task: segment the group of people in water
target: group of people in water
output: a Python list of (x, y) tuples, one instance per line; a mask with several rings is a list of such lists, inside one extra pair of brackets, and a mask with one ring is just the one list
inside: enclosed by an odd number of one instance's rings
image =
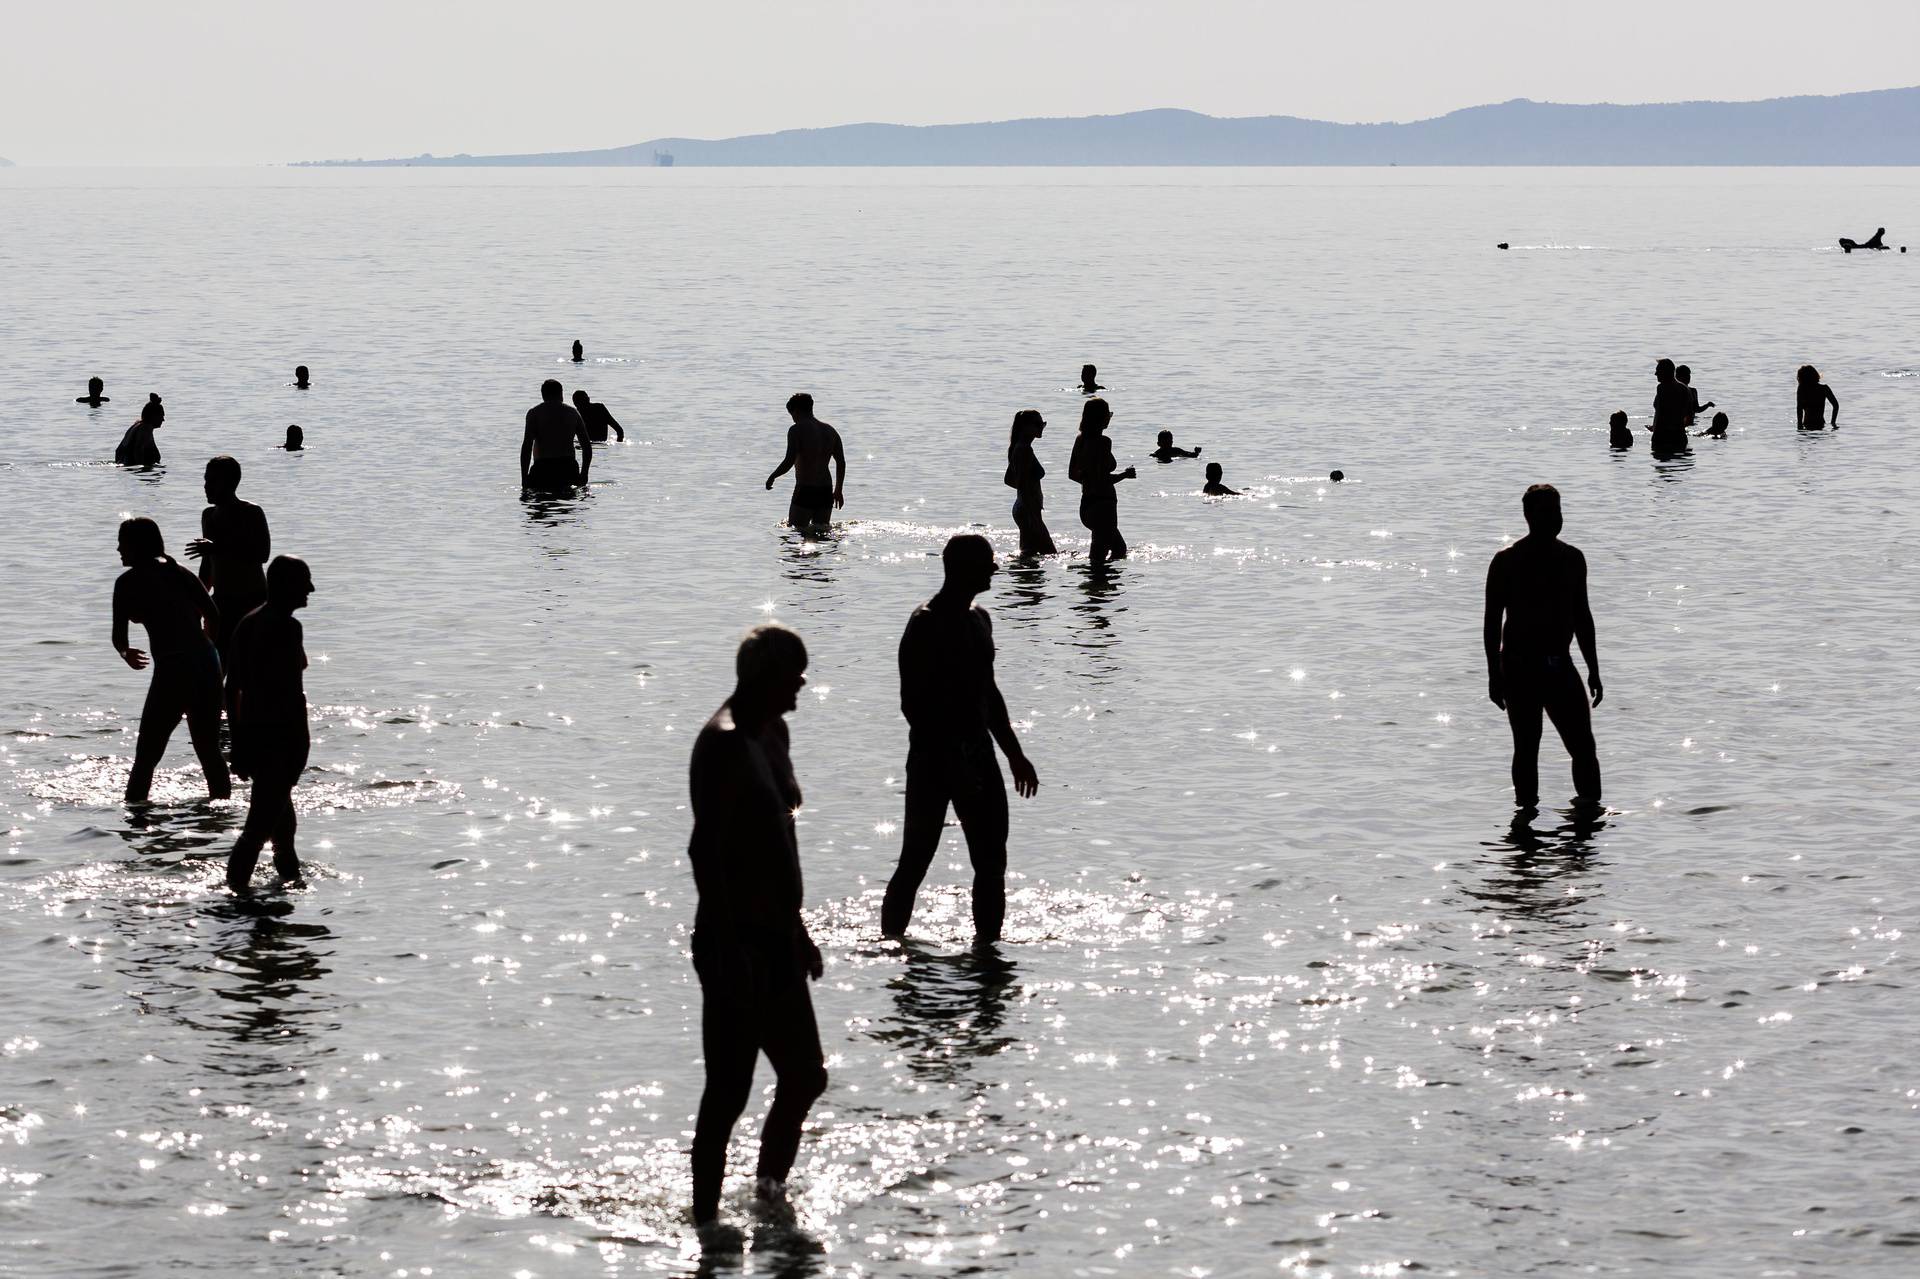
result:
[[(132, 467), (149, 468), (159, 465), (161, 458), (155, 433), (165, 424), (165, 410), (161, 395), (151, 392), (136, 421), (128, 426), (115, 450), (115, 463)], [(111, 402), (111, 397), (104, 394), (104, 380), (98, 376), (89, 378), (87, 394), (76, 397), (76, 402), (96, 408)], [(284, 443), (280, 447), (289, 452), (304, 451), (304, 431), (296, 424), (288, 427)], [(310, 374), (306, 365), (296, 366), (294, 388), (302, 390), (310, 389)]]
[[(1706, 430), (1690, 432), (1700, 415), (1716, 407), (1714, 401), (1703, 402), (1693, 385), (1690, 368), (1663, 357), (1655, 365), (1656, 387), (1651, 425), (1651, 450), (1656, 458), (1669, 458), (1690, 451), (1689, 438), (1725, 439), (1731, 421), (1725, 411), (1715, 412)], [(1809, 364), (1797, 369), (1796, 424), (1802, 430), (1838, 429), (1838, 401), (1832, 390), (1822, 382), (1818, 369)], [(1610, 446), (1617, 450), (1631, 449), (1635, 439), (1627, 412), (1618, 409), (1609, 417)], [(1825, 414), (1829, 404), (1832, 409), (1831, 419)]]
[[(828, 1082), (808, 985), (823, 976), (823, 957), (807, 930), (795, 817), (803, 804), (785, 717), (796, 709), (809, 658), (801, 636), (774, 623), (751, 629), (737, 647), (734, 689), (697, 734), (690, 759), (692, 830), (688, 849), (697, 896), (690, 951), (701, 990), (705, 1079), (692, 1146), (693, 1220), (705, 1233), (717, 1230), (728, 1141), (752, 1094), (753, 1067), (764, 1052), (778, 1078), (755, 1169), (755, 1197), (779, 1205), (809, 1110)], [(144, 802), (170, 735), (185, 717), (213, 799), (231, 795), (230, 774), (254, 782), (248, 813), (228, 860), (227, 885), (245, 895), (259, 855), (269, 843), (282, 882), (300, 883), (293, 790), (308, 762), (303, 631), (295, 616), (315, 589), (303, 560), (274, 556), (265, 512), (239, 497), (241, 464), (225, 454), (207, 462), (201, 536), (185, 546), (198, 575), (173, 560), (154, 520), (133, 516), (119, 526), (122, 573), (113, 590), (113, 646), (131, 668), (153, 670), (125, 798)], [(1003, 756), (1017, 796), (1032, 798), (1040, 786), (996, 683), (992, 618), (976, 601), (998, 572), (992, 544), (973, 533), (946, 541), (940, 587), (907, 620), (898, 649), (901, 709), (908, 726), (903, 837), (880, 907), (881, 934), (904, 937), (951, 810), (960, 824), (973, 874), (971, 909), (975, 946), (993, 946), (1004, 932), (1010, 808)], [(1525, 810), (1539, 804), (1538, 751), (1544, 721), (1552, 723), (1569, 753), (1577, 806), (1601, 804), (1601, 774), (1590, 715), (1604, 698), (1583, 554), (1562, 540), (1562, 496), (1551, 484), (1532, 484), (1521, 498), (1528, 534), (1491, 557), (1482, 624), (1489, 698), (1510, 721), (1514, 802)], [(603, 406), (549, 378), (526, 418), (520, 457), (524, 488), (559, 492), (587, 482), (595, 443), (622, 429)], [(1069, 463), (1096, 568), (1127, 555), (1113, 490), (1138, 472), (1118, 467), (1107, 432), (1114, 416), (1090, 364), (1082, 370), (1083, 407)], [(787, 523), (804, 532), (824, 527), (844, 502), (845, 454), (840, 435), (804, 392), (790, 397), (786, 453), (765, 484), (795, 473)], [(1022, 556), (1058, 553), (1043, 516), (1043, 466), (1034, 448), (1048, 424), (1036, 408), (1015, 414), (1005, 473)], [(1685, 449), (1686, 429), (1705, 410), (1686, 368), (1659, 361), (1653, 433), (1656, 453)], [(158, 461), (151, 435), (165, 417), (155, 394), (121, 446), (133, 466)], [(1837, 401), (1810, 367), (1801, 369), (1800, 424), (1817, 427)], [(1151, 455), (1161, 464), (1200, 458), (1163, 430)], [(1205, 493), (1232, 496), (1212, 463)], [(129, 626), (144, 624), (150, 652), (130, 646)], [(81, 403), (108, 403), (97, 377)], [(1570, 652), (1576, 645), (1587, 669), (1584, 686)], [(230, 751), (221, 754), (221, 718), (229, 727)]]

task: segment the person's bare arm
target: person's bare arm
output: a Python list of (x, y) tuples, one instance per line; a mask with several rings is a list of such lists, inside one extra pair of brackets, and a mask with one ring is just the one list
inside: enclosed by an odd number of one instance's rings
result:
[(534, 439), (534, 429), (531, 412), (525, 426), (520, 452), (520, 470), (523, 486), (527, 483), (531, 462)]
[(1500, 572), (1500, 561), (1497, 555), (1489, 567), (1485, 590), (1485, 602), (1483, 620), (1483, 645), (1487, 662), (1489, 698), (1496, 706), (1504, 710), (1506, 703), (1500, 660), (1501, 623), (1505, 610), (1505, 583)]
[(1116, 484), (1124, 480), (1137, 478), (1137, 471), (1135, 467), (1130, 466), (1123, 471), (1111, 474), (1109, 483)]
[(128, 588), (123, 580), (117, 581), (113, 592), (111, 640), (114, 648), (132, 669), (139, 670), (146, 667), (149, 659), (143, 650), (130, 647), (129, 640), (130, 607), (126, 598)]
[(580, 470), (580, 481), (583, 485), (587, 482), (592, 461), (593, 451), (592, 441), (583, 417), (575, 410), (573, 414), (575, 422), (574, 435), (582, 451), (582, 458)]
[(1588, 599), (1587, 588), (1587, 571), (1584, 556), (1576, 552), (1576, 568), (1574, 588), (1577, 592), (1577, 614), (1574, 627), (1575, 638), (1589, 672), (1588, 681), (1592, 705), (1598, 707), (1603, 697), (1603, 687), (1598, 665), (1596, 630)]
[(1037, 793), (1038, 783), (1037, 771), (1024, 753), (1010, 722), (1010, 717), (1004, 698), (991, 671), (989, 669), (986, 695), (989, 730), (1006, 757), (1013, 776), (1016, 793), (1024, 798), (1031, 798)]
[(217, 607), (212, 601), (205, 588), (200, 586), (195, 579), (196, 591), (194, 605), (201, 618), (203, 631), (209, 642), (213, 642), (219, 631), (219, 615)]
[(799, 445), (799, 427), (797, 423), (789, 428), (786, 452), (782, 460), (766, 480), (765, 487), (770, 491), (778, 479), (792, 469), (798, 457)]
[(829, 432), (832, 440), (831, 455), (835, 470), (835, 484), (833, 498), (836, 507), (842, 507), (844, 503), (843, 485), (846, 465), (842, 441), (837, 431), (829, 427)]
[(213, 533), (212, 522), (216, 514), (216, 508), (210, 506), (203, 509), (201, 520), (202, 536), (189, 542), (185, 549), (187, 556), (199, 562), (198, 579), (203, 587), (210, 590), (215, 584), (215, 566), (213, 553), (217, 546)]
[(1832, 405), (1832, 415), (1831, 422), (1833, 427), (1837, 430), (1839, 406), (1837, 398), (1831, 388), (1823, 386), (1823, 390), (1827, 401)]
[(616, 435), (616, 442), (624, 442), (625, 434), (621, 425), (603, 406), (602, 410), (606, 423)]

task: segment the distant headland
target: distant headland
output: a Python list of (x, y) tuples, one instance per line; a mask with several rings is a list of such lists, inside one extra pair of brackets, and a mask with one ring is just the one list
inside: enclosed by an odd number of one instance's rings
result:
[(1636, 105), (1540, 103), (1522, 98), (1410, 123), (1344, 124), (1282, 116), (1218, 118), (1186, 110), (1159, 109), (1117, 115), (923, 126), (865, 123), (718, 139), (659, 138), (610, 149), (513, 155), (424, 155), (397, 159), (308, 161), (301, 164), (360, 166), (1272, 166), (1501, 165), (1681, 166), (1920, 165), (1920, 86), (1828, 96), (1802, 96), (1747, 102), (1690, 102)]
[(0, 156), (0, 168), (8, 168), (15, 167), (12, 161)]

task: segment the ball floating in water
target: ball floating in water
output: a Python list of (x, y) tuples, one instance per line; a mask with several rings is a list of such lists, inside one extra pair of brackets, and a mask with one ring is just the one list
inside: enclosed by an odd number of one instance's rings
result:
[(1331, 472), (1329, 477), (1330, 481), (1337, 483), (1343, 481), (1345, 477), (1343, 471), (1336, 469)]

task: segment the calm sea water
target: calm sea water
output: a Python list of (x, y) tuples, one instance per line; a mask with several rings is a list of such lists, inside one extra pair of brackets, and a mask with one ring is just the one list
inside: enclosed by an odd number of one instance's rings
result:
[[(749, 1228), (748, 1274), (1911, 1274), (1920, 1254), (1914, 929), (1920, 878), (1915, 786), (1920, 257), (1829, 250), (1882, 224), (1920, 243), (1920, 175), (1888, 171), (33, 172), (1, 174), (0, 793), (0, 1273), (568, 1276), (695, 1272), (685, 1155), (700, 1085), (684, 770), (693, 731), (727, 692), (735, 636), (770, 615), (807, 637), (813, 682), (792, 722), (812, 925), (829, 965), (816, 996), (832, 1076), (795, 1170), (796, 1226), (755, 1220), (744, 1193), (760, 1102), (740, 1129), (726, 1214)], [(312, 563), (313, 768), (299, 794), (314, 885), (278, 917), (237, 912), (218, 885), (242, 808), (208, 803), (182, 727), (146, 812), (118, 803), (145, 684), (107, 645), (117, 519), (151, 513), (176, 549), (196, 533), (202, 463), (235, 454), (283, 549)], [(1040, 449), (1063, 558), (1005, 572), (993, 592), (1001, 682), (1044, 786), (1015, 809), (1009, 942), (990, 959), (969, 954), (964, 851), (953, 829), (906, 950), (877, 941), (878, 897), (898, 845), (904, 748), (893, 648), (954, 530), (1015, 542), (1000, 475), (1012, 413), (1031, 405), (1052, 422)], [(1588, 554), (1607, 696), (1596, 716), (1610, 812), (1513, 818), (1504, 719), (1485, 701), (1479, 625), (1485, 559), (1521, 529), (1519, 492), (1540, 479), (1563, 488), (1569, 538)], [(578, 501), (528, 505), (516, 487), (520, 417), (549, 375), (603, 399), (629, 430)], [(1090, 579), (1066, 465), (1088, 359), (1109, 387), (1131, 561)], [(780, 530), (786, 496), (762, 491), (798, 388), (849, 442), (845, 523), (816, 543)], [(1656, 356), (1687, 362), (1734, 429), (1671, 465), (1606, 449), (1607, 413), (1648, 414)], [(147, 391), (165, 396), (164, 468), (135, 475), (108, 462)], [(1815, 362), (1844, 405), (1838, 434), (1794, 432), (1793, 371)], [(1245, 500), (1203, 503), (1199, 464), (1147, 460), (1157, 429), (1221, 462)], [(1544, 792), (1563, 807), (1572, 786), (1549, 736)], [(114, 403), (94, 412), (71, 402), (97, 372)], [(296, 421), (309, 451), (274, 450)]]

